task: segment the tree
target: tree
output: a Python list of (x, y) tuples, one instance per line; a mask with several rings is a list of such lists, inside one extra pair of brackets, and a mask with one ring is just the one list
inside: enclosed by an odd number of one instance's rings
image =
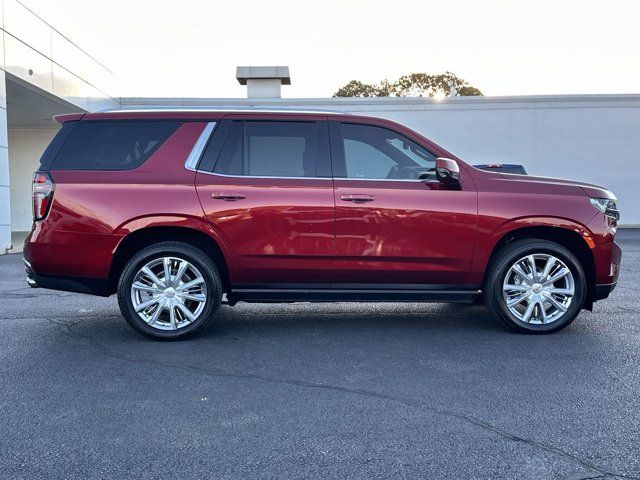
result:
[(451, 72), (447, 71), (442, 74), (434, 75), (423, 73), (414, 73), (400, 77), (397, 81), (392, 83), (385, 79), (377, 84), (368, 84), (354, 79), (334, 93), (334, 97), (412, 97), (425, 96), (432, 97), (439, 93), (449, 96), (451, 90), (450, 83), (455, 82), (457, 94), (461, 96), (481, 96), (482, 92)]
[(333, 96), (336, 97), (373, 97), (380, 96), (376, 85), (361, 82), (357, 80), (352, 80), (345, 85), (336, 92)]

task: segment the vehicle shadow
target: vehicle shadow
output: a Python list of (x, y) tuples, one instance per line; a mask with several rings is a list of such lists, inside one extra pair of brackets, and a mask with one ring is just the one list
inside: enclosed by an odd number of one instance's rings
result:
[(360, 331), (365, 332), (369, 329), (382, 329), (398, 333), (407, 328), (418, 328), (435, 333), (475, 332), (505, 332), (510, 330), (495, 318), (482, 306), (455, 304), (432, 304), (428, 305), (414, 304), (325, 304), (286, 306), (279, 305), (275, 307), (264, 304), (255, 304), (245, 306), (223, 307), (217, 317), (207, 329), (199, 335), (203, 338), (214, 337), (224, 333), (253, 328), (293, 331), (311, 329), (342, 332), (346, 330), (354, 332)]
[[(192, 337), (176, 343), (196, 344), (200, 342), (221, 344), (230, 339), (246, 341), (261, 340), (278, 341), (298, 336), (310, 335), (335, 340), (347, 337), (376, 338), (427, 337), (455, 338), (461, 335), (472, 337), (479, 335), (509, 334), (514, 333), (480, 305), (434, 304), (239, 304), (233, 307), (222, 306), (211, 324)], [(114, 312), (114, 316), (103, 319), (90, 319), (74, 325), (73, 330), (108, 343), (129, 342), (151, 343), (161, 345), (166, 343), (153, 341), (139, 335), (130, 328), (121, 316)]]

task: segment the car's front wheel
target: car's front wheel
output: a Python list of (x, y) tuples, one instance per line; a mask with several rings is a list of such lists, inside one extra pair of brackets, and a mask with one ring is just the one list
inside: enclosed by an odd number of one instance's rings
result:
[(510, 244), (497, 253), (490, 267), (485, 284), (485, 303), (492, 312), (517, 331), (529, 333), (550, 333), (562, 329), (571, 323), (579, 313), (585, 302), (587, 289), (585, 273), (581, 264), (574, 254), (560, 244), (544, 240), (524, 239)]
[(188, 244), (180, 242), (163, 242), (145, 248), (132, 257), (123, 269), (118, 286), (118, 298), (121, 311), (125, 319), (136, 331), (150, 338), (168, 340), (180, 339), (189, 336), (202, 329), (210, 320), (220, 305), (222, 294), (222, 286), (219, 273), (213, 261), (202, 251)]

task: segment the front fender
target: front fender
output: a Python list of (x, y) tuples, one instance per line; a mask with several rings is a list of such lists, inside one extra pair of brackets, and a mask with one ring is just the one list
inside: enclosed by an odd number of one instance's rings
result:
[(548, 227), (568, 229), (577, 233), (584, 238), (588, 245), (592, 248), (589, 241), (593, 242), (593, 233), (584, 225), (578, 222), (564, 218), (549, 216), (537, 216), (535, 217), (527, 217), (515, 219), (506, 222), (497, 228), (491, 233), (490, 240), (494, 246), (503, 238), (508, 234), (518, 229), (532, 227)]
[(528, 229), (538, 227), (544, 227), (562, 229), (577, 233), (582, 238), (589, 249), (593, 250), (596, 245), (593, 234), (586, 226), (578, 222), (564, 218), (549, 216), (537, 216), (533, 217), (525, 217), (509, 220), (492, 229), (479, 229), (476, 247), (472, 264), (467, 283), (481, 285), (491, 257), (497, 246), (501, 244), (507, 236), (523, 229)]

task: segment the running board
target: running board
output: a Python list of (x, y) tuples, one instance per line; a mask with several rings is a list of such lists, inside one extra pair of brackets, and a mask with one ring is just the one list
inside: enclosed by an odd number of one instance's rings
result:
[(370, 288), (278, 288), (260, 287), (256, 288), (240, 287), (233, 288), (227, 295), (227, 304), (233, 305), (239, 301), (261, 303), (319, 302), (391, 302), (472, 303), (478, 300), (482, 293), (480, 289), (447, 289), (435, 287), (427, 288), (382, 288), (378, 286)]

